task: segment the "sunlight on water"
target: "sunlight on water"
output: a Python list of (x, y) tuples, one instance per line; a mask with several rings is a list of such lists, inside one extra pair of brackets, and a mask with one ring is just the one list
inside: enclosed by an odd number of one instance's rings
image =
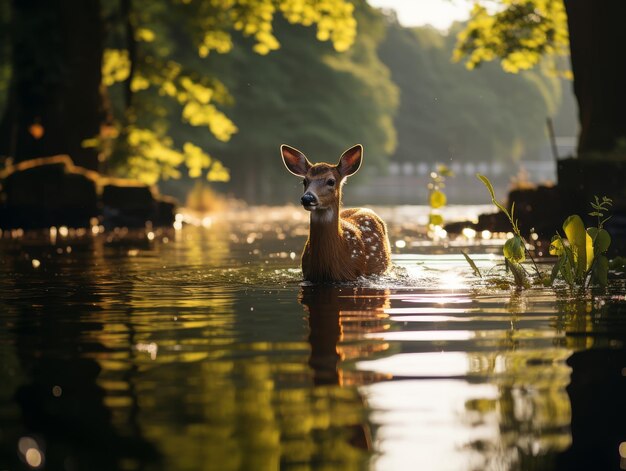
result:
[[(76, 235), (72, 229), (43, 237), (2, 238), (0, 248), (0, 458), (8, 457), (9, 470), (41, 459), (49, 469), (64, 469), (69, 462), (77, 469), (258, 470), (294, 469), (357, 470), (486, 470), (567, 469), (591, 452), (588, 443), (606, 443), (617, 461), (623, 423), (608, 412), (622, 406), (625, 327), (625, 280), (615, 276), (608, 294), (577, 296), (565, 289), (502, 290), (475, 277), (459, 250), (464, 246), (485, 273), (501, 262), (497, 237), (451, 240), (436, 245), (424, 238), (424, 228), (409, 220), (410, 207), (386, 211), (392, 239), (407, 242), (394, 246), (393, 268), (388, 274), (339, 285), (302, 284), (298, 258), (307, 234), (307, 217), (297, 208), (255, 208), (222, 217), (181, 216), (180, 227), (131, 235), (121, 232)], [(606, 417), (603, 429), (593, 425), (594, 417)], [(29, 440), (38, 445), (17, 447)], [(603, 401), (593, 399), (603, 390)]]

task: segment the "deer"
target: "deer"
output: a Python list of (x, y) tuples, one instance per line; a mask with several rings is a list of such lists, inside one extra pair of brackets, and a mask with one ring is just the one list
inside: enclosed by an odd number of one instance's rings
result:
[(348, 177), (355, 174), (360, 168), (363, 157), (363, 146), (358, 144), (346, 150), (335, 165), (323, 162), (312, 165), (303, 152), (284, 144), (280, 148), (284, 164), (290, 173), (303, 179), (304, 192), (301, 198), (301, 203), (304, 209), (310, 212), (310, 225), (309, 236), (302, 253), (301, 264), (304, 280), (316, 283), (346, 282), (353, 281), (362, 276), (379, 275), (389, 271), (391, 257), (386, 225), (382, 219), (369, 208), (355, 208), (342, 210), (342, 189)]

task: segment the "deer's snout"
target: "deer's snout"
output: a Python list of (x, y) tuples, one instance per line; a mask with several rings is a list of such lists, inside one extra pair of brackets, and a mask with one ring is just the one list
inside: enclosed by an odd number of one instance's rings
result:
[(301, 202), (304, 207), (307, 208), (313, 207), (318, 205), (318, 201), (316, 196), (310, 192), (306, 192), (301, 198)]

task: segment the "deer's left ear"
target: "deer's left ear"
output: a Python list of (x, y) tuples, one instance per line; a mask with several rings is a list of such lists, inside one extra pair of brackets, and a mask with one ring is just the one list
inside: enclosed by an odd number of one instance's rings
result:
[(360, 167), (362, 161), (363, 151), (363, 145), (357, 144), (344, 152), (341, 157), (337, 165), (337, 169), (339, 173), (342, 177), (346, 177), (352, 175), (358, 171)]
[(297, 176), (305, 176), (312, 165), (301, 151), (287, 145), (283, 144), (280, 149), (284, 164), (291, 173)]

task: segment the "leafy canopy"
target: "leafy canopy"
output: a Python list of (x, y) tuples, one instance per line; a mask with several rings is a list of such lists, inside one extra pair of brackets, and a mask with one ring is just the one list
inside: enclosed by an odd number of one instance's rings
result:
[[(476, 1), (466, 28), (458, 34), (456, 48), (452, 58), (457, 61), (465, 59), (465, 64), (468, 69), (472, 69), (485, 62), (501, 59), (501, 66), (506, 72), (516, 73), (522, 70), (530, 69), (539, 64), (544, 56), (565, 57), (569, 55), (569, 40), (565, 8), (562, 0), (499, 0), (495, 10), (489, 8), (485, 1)], [(572, 76), (568, 70), (564, 74)], [(493, 8), (493, 2), (488, 3)]]
[[(129, 11), (119, 12), (117, 5), (106, 4), (103, 16), (110, 19), (109, 34), (103, 60), (103, 83), (108, 89), (115, 118), (104, 129), (103, 135), (85, 142), (85, 146), (99, 146), (109, 158), (110, 166), (119, 173), (153, 183), (161, 179), (178, 178), (181, 174), (178, 166), (185, 165), (191, 178), (206, 172), (208, 180), (225, 181), (229, 179), (228, 169), (195, 142), (203, 129), (208, 131), (217, 141), (228, 142), (239, 129), (223, 109), (234, 102), (225, 86), (216, 74), (208, 74), (202, 60), (213, 54), (226, 54), (232, 52), (235, 33), (251, 38), (253, 51), (262, 56), (280, 48), (280, 44), (274, 33), (275, 16), (281, 16), (289, 23), (316, 27), (316, 39), (331, 42), (336, 51), (346, 51), (356, 38), (356, 21), (353, 15), (354, 5), (346, 0), (184, 0), (162, 1), (134, 0)], [(198, 129), (197, 133), (189, 133), (190, 140), (179, 142), (170, 135), (170, 128), (176, 121), (173, 115), (178, 115), (185, 126)]]

